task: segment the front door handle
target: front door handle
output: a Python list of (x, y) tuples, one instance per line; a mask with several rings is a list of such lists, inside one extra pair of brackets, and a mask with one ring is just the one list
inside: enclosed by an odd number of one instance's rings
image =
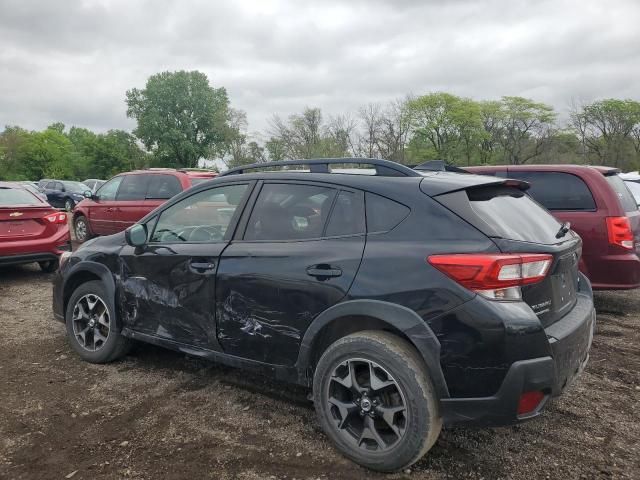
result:
[(325, 264), (321, 264), (317, 265), (314, 265), (307, 268), (307, 274), (314, 277), (338, 277), (342, 275), (342, 270), (338, 267)]
[(212, 261), (193, 261), (189, 264), (192, 271), (196, 273), (209, 273), (216, 270), (216, 263)]

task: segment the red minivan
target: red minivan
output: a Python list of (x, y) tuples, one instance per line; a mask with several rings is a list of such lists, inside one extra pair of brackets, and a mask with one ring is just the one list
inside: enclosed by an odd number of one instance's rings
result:
[(640, 212), (634, 199), (619, 175), (620, 171), (616, 168), (569, 165), (518, 165), (514, 166), (494, 166), (464, 167), (471, 173), (513, 178), (526, 181), (530, 184), (529, 194), (562, 222), (570, 222), (572, 230), (579, 234), (584, 242), (580, 270), (591, 280), (593, 288), (601, 290), (640, 288)]
[(197, 184), (214, 178), (218, 173), (206, 170), (189, 170), (161, 169), (157, 168), (123, 173), (113, 177), (98, 189), (95, 194), (86, 193), (87, 198), (76, 205), (73, 214), (73, 222), (76, 239), (81, 243), (97, 235), (107, 235), (120, 232), (132, 225), (160, 205), (175, 195)]

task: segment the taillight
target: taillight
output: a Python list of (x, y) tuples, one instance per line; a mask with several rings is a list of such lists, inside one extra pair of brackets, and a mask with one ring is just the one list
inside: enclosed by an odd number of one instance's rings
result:
[(547, 254), (446, 254), (442, 255), (433, 255), (428, 258), (428, 262), (436, 268), (463, 286), (488, 298), (500, 300), (517, 300), (521, 299), (520, 287), (541, 281), (546, 275), (551, 265), (553, 257)]
[(531, 413), (535, 411), (543, 400), (545, 396), (544, 392), (540, 391), (532, 391), (521, 394), (518, 405), (518, 409), (517, 411), (518, 415), (523, 415)]
[(610, 244), (617, 245), (630, 250), (634, 249), (634, 237), (629, 218), (627, 217), (606, 217), (607, 230), (608, 234), (608, 239)]
[(43, 218), (47, 221), (54, 224), (66, 224), (67, 222), (67, 214), (65, 213), (60, 212), (56, 212), (47, 215)]

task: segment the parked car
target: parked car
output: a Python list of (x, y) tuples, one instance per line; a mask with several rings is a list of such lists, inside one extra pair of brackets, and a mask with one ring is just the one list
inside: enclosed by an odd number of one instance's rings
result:
[(79, 203), (73, 213), (73, 221), (76, 239), (81, 243), (97, 235), (107, 235), (122, 231), (133, 224), (167, 200), (184, 190), (215, 177), (217, 173), (207, 170), (148, 169), (144, 170), (129, 172), (117, 175), (101, 186), (95, 194), (87, 194), (85, 199)]
[(621, 173), (620, 176), (624, 181), (627, 187), (632, 194), (639, 207), (640, 205), (640, 174), (637, 172), (632, 172), (628, 173)]
[(73, 181), (55, 180), (51, 180), (44, 185), (44, 193), (49, 204), (57, 208), (62, 208), (69, 212), (73, 211), (75, 204), (85, 199), (84, 192), (89, 191), (89, 187), (79, 182)]
[(37, 183), (37, 188), (39, 188), (43, 193), (44, 191), (45, 185), (51, 181), (53, 180), (51, 179), (40, 179)]
[(532, 184), (528, 192), (532, 197), (549, 210), (560, 222), (569, 222), (571, 228), (581, 236), (584, 243), (580, 268), (591, 280), (593, 288), (599, 290), (640, 288), (640, 213), (635, 201), (615, 168), (568, 165), (519, 165), (515, 166), (486, 166), (465, 168), (473, 173), (520, 179)]
[(87, 179), (82, 182), (82, 183), (88, 187), (90, 188), (91, 193), (95, 193), (99, 188), (101, 186), (105, 183), (106, 183), (106, 180), (96, 179)]
[(38, 263), (41, 269), (46, 272), (52, 272), (57, 268), (59, 255), (71, 249), (69, 230), (67, 223), (67, 214), (56, 210), (29, 190), (20, 185), (14, 183), (0, 182), (0, 266), (33, 263)]
[[(587, 362), (595, 318), (590, 282), (578, 269), (582, 240), (524, 193), (525, 182), (445, 172), (419, 172), (389, 161), (360, 159), (272, 162), (269, 167), (309, 166), (312, 172), (262, 171), (264, 163), (232, 170), (178, 195), (120, 234), (90, 240), (64, 257), (54, 281), (53, 310), (57, 319), (65, 323), (69, 342), (82, 359), (96, 363), (110, 362), (124, 356), (135, 339), (234, 366), (256, 370), (283, 380), (311, 387), (320, 425), (339, 450), (349, 458), (373, 470), (394, 471), (411, 465), (430, 449), (444, 425), (500, 425), (516, 423), (537, 417), (551, 398), (563, 392)], [(367, 163), (378, 172), (375, 176), (326, 173), (333, 164)]]

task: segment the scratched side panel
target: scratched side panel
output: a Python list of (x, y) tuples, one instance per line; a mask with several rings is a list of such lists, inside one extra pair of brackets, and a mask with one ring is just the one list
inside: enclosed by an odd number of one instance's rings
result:
[[(343, 299), (347, 294), (360, 265), (366, 237), (362, 236), (295, 242), (244, 242), (232, 243), (221, 256), (217, 277), (216, 296), (216, 310), (219, 342), (225, 352), (273, 364), (293, 365), (297, 357), (301, 339), (309, 325), (318, 314)], [(339, 267), (343, 272), (339, 277), (319, 278), (308, 275), (307, 267), (318, 264), (325, 264)]]

